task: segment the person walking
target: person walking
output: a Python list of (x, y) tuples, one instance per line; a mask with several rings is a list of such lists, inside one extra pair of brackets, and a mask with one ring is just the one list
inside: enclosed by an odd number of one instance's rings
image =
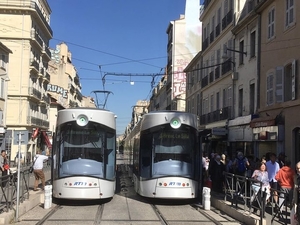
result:
[(246, 176), (247, 174), (247, 170), (250, 165), (249, 161), (248, 160), (244, 155), (242, 152), (238, 152), (237, 156), (233, 163), (233, 167), (235, 170), (235, 174), (241, 176)]
[(288, 159), (285, 160), (285, 165), (279, 170), (275, 177), (275, 178), (279, 184), (280, 188), (279, 204), (279, 208), (281, 212), (282, 210), (282, 206), (285, 200), (287, 204), (287, 205), (291, 204), (293, 191), (292, 191), (294, 184), (294, 177), (295, 173), (293, 169), (291, 167), (291, 161)]
[(276, 154), (272, 153), (270, 153), (270, 160), (267, 161), (266, 164), (269, 180), (270, 185), (272, 190), (271, 190), (274, 197), (274, 200), (277, 204), (278, 200), (278, 191), (277, 193), (278, 187), (278, 183), (275, 177), (279, 170), (280, 170), (280, 166), (279, 165), (277, 161), (276, 163)]
[(45, 186), (45, 175), (43, 169), (43, 163), (48, 160), (49, 160), (49, 157), (44, 155), (43, 156), (39, 150), (34, 158), (33, 172), (35, 177), (34, 190), (35, 191), (37, 191), (39, 180), (41, 180), (42, 184), (42, 190), (44, 190)]

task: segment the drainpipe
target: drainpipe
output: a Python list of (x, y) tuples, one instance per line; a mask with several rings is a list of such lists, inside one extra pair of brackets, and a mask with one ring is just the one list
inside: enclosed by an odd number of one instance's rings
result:
[(257, 100), (256, 113), (260, 107), (260, 87), (261, 71), (260, 73), (261, 65), (261, 14), (258, 14), (258, 39), (257, 56), (257, 89)]

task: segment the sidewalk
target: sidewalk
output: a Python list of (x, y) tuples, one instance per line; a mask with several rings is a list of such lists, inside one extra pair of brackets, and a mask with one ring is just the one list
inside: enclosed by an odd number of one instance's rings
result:
[[(238, 203), (237, 209), (235, 205), (231, 206), (231, 202), (227, 201), (224, 200), (224, 196), (220, 195), (212, 194), (211, 199), (211, 203), (213, 207), (218, 209), (233, 218), (245, 224), (250, 225), (259, 225), (260, 223), (260, 218), (257, 214), (250, 213), (248, 209), (244, 210), (244, 205), (240, 203)], [(279, 219), (278, 215), (272, 222), (272, 208), (270, 207), (266, 207), (265, 217), (262, 221), (262, 225), (272, 225), (270, 224), (277, 225), (290, 224), (289, 215), (288, 216), (286, 221), (285, 217), (280, 219)]]
[[(29, 189), (30, 189), (29, 193), (29, 197), (26, 201), (20, 202), (18, 210), (19, 210), (19, 217), (24, 214), (26, 213), (36, 206), (42, 203), (44, 203), (44, 191), (40, 190), (41, 191), (33, 191), (34, 182), (34, 178), (33, 173), (30, 178), (29, 185)], [(12, 210), (0, 214), (0, 225), (3, 224), (9, 224), (14, 221), (15, 221), (16, 211), (17, 206), (15, 205)], [(46, 183), (51, 177), (51, 171), (48, 169), (44, 171), (46, 180)]]

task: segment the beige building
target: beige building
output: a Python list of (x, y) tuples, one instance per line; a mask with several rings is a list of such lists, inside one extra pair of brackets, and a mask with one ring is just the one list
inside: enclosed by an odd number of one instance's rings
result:
[(149, 112), (153, 111), (164, 110), (167, 108), (167, 94), (166, 90), (167, 74), (163, 75), (158, 84), (153, 90), (152, 92), (152, 96), (151, 96), (149, 105), (148, 110)]
[(254, 13), (255, 3), (252, 1), (225, 1), (206, 1), (200, 11), (200, 19), (202, 23), (203, 30), (202, 37), (202, 50), (191, 62), (185, 69), (187, 73), (187, 111), (198, 115), (200, 119), (200, 128), (207, 144), (202, 146), (205, 148), (209, 146), (208, 152), (212, 152), (227, 153), (231, 155), (238, 151), (242, 151), (248, 155), (254, 154), (254, 150), (252, 142), (253, 135), (250, 126), (251, 121), (257, 111), (257, 76), (258, 72), (257, 65), (258, 49), (257, 45), (259, 21), (258, 16)]
[(51, 76), (51, 82), (47, 86), (47, 91), (51, 98), (51, 103), (49, 116), (50, 124), (49, 131), (55, 132), (56, 124), (56, 119), (57, 111), (61, 109), (67, 108), (78, 107), (95, 107), (95, 103), (91, 104), (92, 98), (86, 97), (84, 98), (81, 93), (81, 87), (80, 80), (79, 76), (75, 67), (72, 63), (72, 55), (65, 43), (60, 43), (62, 44), (57, 45), (55, 49), (51, 49), (51, 61), (49, 62), (48, 71)]
[(167, 51), (168, 56), (167, 63), (166, 100), (167, 105), (165, 109), (170, 110), (178, 110), (185, 111), (186, 105), (186, 74), (184, 71), (185, 68), (199, 51), (201, 50), (201, 23), (199, 20), (199, 0), (191, 0), (186, 2), (185, 11), (185, 15), (180, 15), (180, 18), (176, 20), (170, 22), (167, 31), (168, 38)]
[[(21, 133), (26, 143), (22, 143), (20, 151), (25, 159), (29, 160), (38, 148), (42, 150), (43, 146), (39, 142), (40, 138), (31, 137), (37, 131), (47, 131), (49, 127), (49, 107), (50, 103), (47, 91), (47, 86), (50, 81), (50, 76), (47, 70), (51, 55), (48, 48), (49, 42), (53, 35), (50, 26), (50, 18), (51, 10), (46, 0), (34, 1), (26, 0), (20, 1), (10, 0), (0, 1), (0, 33), (0, 41), (12, 51), (9, 60), (9, 78), (7, 94), (7, 110), (6, 123), (7, 129), (5, 137), (5, 148), (13, 161), (18, 149), (18, 145), (17, 134)], [(40, 132), (38, 134), (45, 134)]]
[(227, 151), (227, 135), (228, 131), (227, 126), (229, 120), (234, 118), (234, 108), (235, 104), (233, 87), (234, 87), (232, 76), (235, 69), (235, 60), (233, 52), (227, 50), (226, 58), (222, 57), (226, 49), (230, 49), (234, 50), (234, 38), (231, 30), (237, 18), (233, 18), (238, 14), (238, 8), (235, 7), (234, 1), (222, 0), (224, 1), (205, 1), (200, 10), (200, 20), (202, 23), (202, 52), (197, 55), (184, 71), (187, 72), (187, 111), (195, 113), (199, 116), (200, 123), (200, 127), (205, 134), (205, 137), (210, 137), (209, 147), (209, 151), (214, 152), (223, 152)]
[(252, 121), (252, 126), (258, 150), (263, 153), (270, 151), (278, 154), (283, 150), (294, 164), (300, 160), (300, 119), (299, 115), (300, 107), (300, 101), (299, 82), (300, 78), (299, 69), (300, 52), (299, 50), (300, 28), (298, 24), (300, 20), (300, 2), (292, 0), (280, 1), (282, 0), (266, 0), (260, 2), (256, 11), (260, 15), (261, 25), (261, 35), (260, 39), (261, 47), (260, 78), (259, 82), (260, 86), (259, 103), (259, 119)]
[(7, 127), (6, 125), (7, 105), (7, 87), (9, 80), (10, 82), (8, 67), (9, 69), (9, 55), (13, 52), (0, 42), (0, 142), (1, 150), (6, 148), (5, 147), (5, 135)]

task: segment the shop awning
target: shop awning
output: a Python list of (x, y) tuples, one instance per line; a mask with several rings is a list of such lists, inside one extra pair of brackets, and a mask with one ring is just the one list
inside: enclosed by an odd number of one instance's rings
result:
[(49, 149), (52, 149), (52, 145), (46, 132), (44, 131), (42, 132), (43, 138), (43, 139), (45, 143)]
[(274, 126), (276, 125), (276, 117), (270, 116), (266, 117), (262, 117), (256, 118), (251, 120), (250, 125), (251, 128), (259, 127)]

